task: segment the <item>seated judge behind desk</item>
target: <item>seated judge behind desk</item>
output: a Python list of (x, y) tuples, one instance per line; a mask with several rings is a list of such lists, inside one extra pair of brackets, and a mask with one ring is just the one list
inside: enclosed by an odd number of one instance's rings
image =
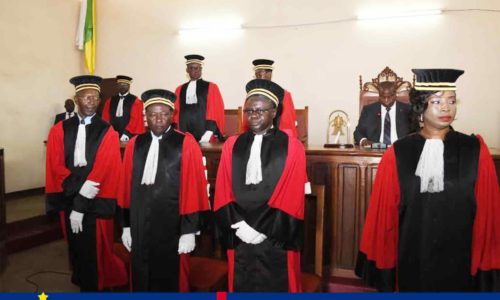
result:
[(398, 139), (404, 137), (409, 133), (410, 125), (409, 117), (410, 107), (408, 104), (396, 100), (396, 86), (395, 82), (386, 81), (379, 83), (379, 102), (367, 105), (363, 107), (354, 135), (355, 143), (361, 146), (368, 147), (375, 143), (382, 143), (386, 145), (390, 145)]
[(75, 107), (75, 104), (73, 100), (71, 99), (67, 99), (64, 105), (66, 112), (58, 114), (55, 116), (54, 125), (60, 121), (68, 119), (74, 116), (75, 115), (74, 111)]

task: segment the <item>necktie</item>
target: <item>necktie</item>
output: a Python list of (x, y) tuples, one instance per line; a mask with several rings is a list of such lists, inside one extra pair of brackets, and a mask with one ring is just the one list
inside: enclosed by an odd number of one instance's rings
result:
[(383, 143), (387, 145), (390, 145), (391, 143), (391, 121), (389, 111), (390, 113), (390, 107), (386, 107), (387, 113), (386, 111), (384, 122), (384, 130)]

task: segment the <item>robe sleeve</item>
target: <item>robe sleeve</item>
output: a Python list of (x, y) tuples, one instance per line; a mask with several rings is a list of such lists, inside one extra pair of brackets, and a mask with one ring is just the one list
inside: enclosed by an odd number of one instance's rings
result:
[(110, 111), (110, 106), (111, 98), (109, 98), (105, 101), (104, 106), (102, 112), (102, 119), (109, 123), (110, 123), (110, 114), (109, 109)]
[(89, 180), (100, 183), (100, 190), (96, 197), (116, 199), (121, 165), (120, 143), (117, 132), (110, 126), (102, 141), (97, 152), (93, 168), (86, 179)]
[(100, 217), (111, 217), (115, 212), (119, 179), (121, 166), (120, 144), (119, 143), (118, 135), (111, 126), (105, 134), (97, 151), (93, 167), (86, 179), (92, 181), (99, 183), (99, 192), (94, 199), (88, 199), (79, 194), (73, 199), (73, 210), (84, 213), (90, 212), (94, 212)]
[(288, 130), (294, 138), (298, 136), (296, 125), (296, 117), (294, 104), (291, 95), (287, 90), (285, 92), (282, 104), (282, 112), (280, 120), (279, 129), (284, 131)]
[(476, 214), (473, 227), (472, 252), (471, 274), (476, 277), (478, 285), (478, 289), (485, 291), (500, 291), (500, 195), (495, 167), (492, 158), (486, 145), (481, 137), (477, 136), (480, 142), (480, 148), (477, 179), (475, 188), (476, 208)]
[(214, 211), (217, 211), (226, 205), (230, 203), (235, 201), (235, 197), (233, 192), (232, 183), (232, 155), (233, 147), (236, 141), (237, 136), (231, 136), (224, 144), (222, 150), (221, 157), (217, 173), (216, 179), (216, 183), (214, 205)]
[(304, 216), (304, 200), (305, 184), (307, 183), (306, 162), (305, 151), (303, 146), (298, 139), (289, 136), (288, 149), (288, 153), (287, 158), (283, 172), (271, 197), (268, 203), (269, 206), (278, 209), (299, 220), (303, 220)]
[[(179, 124), (180, 112), (180, 106), (181, 108), (180, 100), (181, 102), (180, 95), (182, 85), (180, 85), (176, 88), (175, 92), (176, 96), (176, 100), (174, 104), (175, 108), (173, 119), (173, 123), (177, 124), (177, 125)], [(179, 129), (179, 126), (176, 127)]]
[(206, 210), (209, 210), (209, 204), (207, 190), (207, 180), (205, 176), (205, 170), (203, 165), (201, 149), (191, 134), (185, 132), (185, 136), (183, 144), (181, 164), (181, 185), (179, 199), (180, 205), (179, 207), (181, 215), (189, 214)]
[(238, 211), (238, 206), (236, 205), (232, 182), (232, 156), (233, 148), (238, 136), (230, 136), (225, 142), (223, 146), (219, 167), (217, 172), (214, 205), (214, 210), (217, 227), (217, 234), (221, 244), (226, 248), (232, 249), (241, 241), (234, 235), (235, 231), (231, 229), (231, 225), (244, 219)]
[(192, 135), (188, 133), (185, 133), (182, 150), (179, 198), (179, 213), (181, 216), (181, 234), (194, 233), (200, 230), (200, 213), (204, 211), (208, 211), (210, 207), (207, 188), (208, 183), (205, 174), (205, 170), (202, 159), (202, 155), (200, 147)]
[(130, 202), (131, 192), (133, 160), (136, 138), (137, 137), (133, 137), (127, 144), (124, 155), (120, 174), (120, 178), (118, 190), (118, 204), (121, 208), (126, 209), (130, 209)]
[(131, 189), (132, 181), (133, 161), (135, 146), (135, 144), (137, 137), (133, 137), (127, 144), (124, 155), (121, 169), (120, 173), (120, 177), (118, 191), (118, 203), (119, 209), (118, 214), (118, 218), (122, 227), (130, 227), (130, 213)]
[(219, 134), (223, 137), (224, 129), (224, 124), (225, 120), (224, 111), (224, 104), (222, 96), (217, 85), (213, 83), (209, 84), (207, 99), (206, 118), (207, 121), (211, 121), (215, 122)]
[(390, 147), (383, 156), (378, 168), (376, 177), (371, 195), (365, 222), (363, 229), (357, 263), (355, 271), (356, 275), (363, 278), (364, 281), (382, 291), (394, 291), (396, 288), (395, 273), (397, 261), (400, 191), (394, 147)]
[(46, 171), (45, 178), (46, 206), (47, 212), (62, 210), (62, 201), (64, 200), (63, 193), (63, 189), (62, 185), (67, 176), (72, 172), (65, 166), (64, 144), (64, 135), (62, 126), (62, 122), (59, 122), (51, 128), (47, 141), (46, 162)]
[(145, 132), (144, 119), (143, 112), (144, 108), (143, 107), (143, 103), (137, 96), (131, 108), (130, 117), (129, 123), (127, 125), (126, 130), (125, 128), (127, 135), (131, 136), (141, 134)]

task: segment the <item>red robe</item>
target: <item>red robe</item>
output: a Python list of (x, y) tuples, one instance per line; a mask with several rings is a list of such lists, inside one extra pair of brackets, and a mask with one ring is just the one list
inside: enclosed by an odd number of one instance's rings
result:
[[(102, 118), (109, 123), (113, 125), (120, 135), (125, 134), (131, 137), (135, 135), (140, 134), (145, 132), (144, 117), (143, 113), (144, 109), (143, 106), (143, 102), (137, 97), (134, 99), (130, 109), (130, 117), (123, 131), (117, 130), (117, 126), (121, 125), (114, 124), (112, 115), (116, 113), (116, 105), (112, 111), (111, 108), (111, 101), (120, 101), (116, 96), (106, 99), (102, 113)], [(126, 114), (125, 110), (127, 109), (124, 102), (124, 117)], [(128, 94), (132, 97), (134, 95)]]
[[(188, 278), (189, 273), (188, 254), (177, 255), (177, 247), (180, 234), (199, 232), (198, 224), (186, 223), (189, 219), (198, 221), (200, 212), (209, 210), (209, 204), (207, 192), (207, 185), (200, 147), (191, 135), (171, 129), (161, 137), (160, 143), (158, 169), (154, 184), (150, 186), (140, 185), (145, 161), (151, 140), (150, 132), (132, 138), (126, 147), (121, 175), (118, 203), (121, 208), (129, 212), (130, 222), (124, 226), (131, 227), (132, 239), (132, 279), (132, 284), (135, 290), (144, 291), (160, 290), (165, 291), (178, 291), (185, 292), (189, 291)], [(155, 287), (150, 278), (154, 265), (160, 265), (164, 262), (167, 269), (159, 272), (173, 275), (162, 279), (165, 284), (160, 287)], [(158, 248), (165, 244), (165, 250), (154, 259), (143, 236), (163, 235), (167, 241), (153, 240), (154, 247)], [(177, 211), (165, 209), (166, 204), (154, 204), (155, 199), (165, 202), (170, 198), (174, 203), (170, 207), (176, 207)], [(172, 274), (172, 268), (179, 263), (178, 274)], [(171, 283), (170, 280), (177, 280), (177, 283)], [(159, 224), (162, 228), (154, 230)], [(167, 232), (162, 226), (168, 226)], [(145, 259), (146, 251), (149, 258)], [(163, 177), (164, 172), (169, 175)], [(174, 248), (174, 252), (167, 250)], [(156, 276), (163, 277), (163, 273)], [(169, 155), (175, 152), (174, 156)]]
[[(397, 160), (394, 145), (384, 155), (378, 169), (370, 200), (362, 235), (356, 273), (368, 282), (382, 290), (409, 290), (401, 287), (408, 286), (412, 290), (426, 290), (426, 286), (430, 286), (432, 290), (439, 290), (444, 284), (444, 275), (425, 285), (425, 277), (421, 277), (422, 283), (415, 285), (411, 282), (404, 281), (403, 273), (409, 274), (419, 272), (423, 273), (426, 269), (414, 270), (406, 270), (400, 266), (400, 262), (407, 262), (406, 255), (415, 255), (413, 261), (418, 259), (425, 265), (427, 260), (442, 254), (441, 262), (449, 256), (467, 257), (469, 261), (462, 262), (470, 267), (469, 277), (475, 281), (470, 288), (459, 284), (453, 285), (453, 281), (446, 287), (442, 287), (446, 290), (500, 290), (500, 280), (497, 275), (500, 269), (500, 195), (493, 162), (486, 145), (480, 136), (477, 136), (479, 143), (477, 174), (474, 191), (469, 191), (475, 199), (475, 214), (468, 228), (458, 229), (453, 225), (461, 222), (453, 221), (453, 215), (441, 225), (431, 223), (440, 215), (428, 209), (422, 209), (422, 218), (417, 228), (430, 226), (431, 230), (420, 233), (414, 229), (410, 232), (401, 225), (401, 215), (404, 210), (403, 218), (409, 218), (410, 214), (415, 214), (415, 209), (402, 208), (400, 201), (403, 196), (399, 180), (404, 174), (398, 174), (398, 165), (405, 163)], [(441, 233), (441, 240), (437, 239), (425, 244), (421, 250), (415, 250), (417, 254), (405, 249), (406, 256), (400, 255), (401, 243), (433, 236)], [(448, 198), (443, 202), (448, 211), (458, 214), (465, 209), (465, 218), (471, 214), (465, 205), (455, 202), (458, 197)], [(447, 159), (445, 155), (445, 187), (453, 187), (453, 166), (457, 165), (459, 160), (454, 158), (451, 165), (446, 164)], [(444, 243), (453, 243), (458, 239), (471, 242), (463, 248), (449, 251), (442, 242), (451, 235), (452, 239)], [(458, 259), (451, 262), (451, 268), (445, 270), (439, 269), (430, 272), (441, 272), (450, 278), (461, 269), (452, 270), (454, 265), (463, 264)], [(474, 157), (467, 154), (466, 161), (473, 161)], [(447, 150), (445, 141), (445, 153), (453, 153), (454, 150)], [(467, 182), (461, 178), (461, 186)], [(470, 176), (463, 173), (459, 174), (463, 177)], [(468, 246), (472, 252), (467, 251)], [(464, 250), (468, 253), (461, 254)], [(430, 219), (425, 218), (430, 215)]]
[[(298, 137), (297, 129), (296, 124), (296, 116), (294, 104), (292, 98), (291, 93), (285, 90), (284, 97), (282, 103), (282, 111), (280, 116), (275, 119), (278, 121), (278, 128), (289, 133), (294, 137)], [(242, 130), (247, 132), (248, 128), (246, 117), (244, 117), (242, 121)]]
[[(67, 214), (72, 210), (72, 204), (74, 195), (69, 197), (65, 195), (68, 191), (63, 188), (66, 179), (71, 179), (72, 167), (66, 164), (65, 158), (70, 157), (72, 162), (73, 153), (65, 148), (65, 128), (72, 128), (71, 121), (78, 126), (78, 120), (76, 116), (67, 120), (57, 123), (50, 131), (47, 142), (46, 167), (46, 179), (47, 211), (55, 210), (60, 212), (63, 232), (69, 243), (70, 248), (74, 247), (72, 242), (79, 238), (83, 238), (82, 233), (88, 234), (88, 228), (85, 220), (95, 220), (95, 236), (88, 241), (90, 249), (94, 248), (97, 261), (97, 281), (96, 285), (98, 290), (108, 287), (121, 286), (127, 284), (127, 278), (125, 268), (122, 262), (113, 252), (113, 216), (116, 203), (119, 171), (121, 163), (120, 159), (119, 140), (115, 131), (97, 116), (93, 117), (92, 123), (100, 123), (105, 133), (100, 142), (95, 153), (87, 151), (86, 155), (88, 164), (93, 163), (92, 168), (86, 178), (82, 178), (76, 189), (76, 193), (86, 179), (99, 183), (100, 190), (94, 199), (89, 201), (98, 204), (93, 209), (91, 204), (88, 211), (82, 211), (84, 215), (83, 231), (75, 236), (69, 227)], [(88, 139), (94, 129), (88, 129)], [(80, 280), (94, 280), (83, 276)], [(91, 147), (87, 144), (87, 149)]]
[[(268, 224), (263, 232), (273, 244), (290, 250), (284, 251), (286, 258), (280, 258), (286, 260), (286, 268), (288, 287), (289, 292), (301, 292), (300, 271), (300, 253), (296, 243), (298, 238), (295, 225), (290, 225), (282, 227), (283, 223), (289, 224), (296, 224), (300, 227), (304, 217), (304, 186), (307, 181), (305, 152), (302, 144), (296, 138), (288, 136), (286, 145), (273, 144), (276, 146), (285, 146), (287, 152), (284, 162), (284, 166), (281, 173), (277, 175), (278, 179), (267, 202), (266, 212), (255, 218)], [(251, 218), (251, 212), (241, 212), (242, 205), (236, 197), (237, 191), (235, 190), (233, 153), (235, 145), (240, 137), (244, 139), (252, 133), (248, 132), (238, 136), (232, 136), (224, 144), (217, 176), (214, 210), (218, 222), (225, 240), (228, 244), (229, 282), (229, 291), (234, 291), (234, 280), (240, 271), (235, 266), (235, 257), (242, 245), (247, 245), (239, 240), (235, 241), (234, 230), (228, 228), (235, 220), (228, 216), (230, 210), (236, 209), (243, 216)], [(253, 290), (260, 290), (258, 286), (252, 286)], [(265, 183), (269, 183), (270, 178), (264, 178)], [(253, 226), (250, 220), (245, 218), (249, 225)], [(268, 271), (265, 266), (262, 271)], [(275, 131), (278, 133), (285, 134), (280, 131)], [(242, 193), (246, 193), (244, 187)], [(264, 245), (264, 242), (256, 246)], [(274, 148), (273, 152), (279, 151)]]
[[(186, 100), (183, 96), (189, 82), (177, 87), (175, 92), (177, 99), (175, 102), (174, 123), (178, 124), (178, 130), (190, 132), (198, 141), (206, 130), (210, 130), (215, 132), (210, 141), (214, 142), (217, 134), (219, 140), (221, 140), (224, 130), (224, 124), (225, 120), (224, 111), (224, 104), (223, 99), (218, 87), (215, 83), (203, 81), (202, 79), (199, 79), (197, 85), (198, 105), (202, 104), (206, 106), (203, 112), (196, 112), (194, 118), (204, 116), (205, 122), (195, 125), (202, 128), (196, 128), (196, 130), (187, 130), (184, 128), (184, 123), (180, 116), (183, 114), (182, 107), (186, 104)], [(203, 87), (203, 84), (209, 85), (206, 91)], [(204, 120), (197, 120), (200, 122)]]

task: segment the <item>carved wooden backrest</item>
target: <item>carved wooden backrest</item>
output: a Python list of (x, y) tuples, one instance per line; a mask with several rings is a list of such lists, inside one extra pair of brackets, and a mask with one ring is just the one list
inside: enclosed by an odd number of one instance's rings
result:
[[(395, 82), (397, 89), (397, 100), (405, 103), (409, 103), (409, 91), (413, 85), (408, 81), (404, 81), (402, 77), (398, 77), (396, 73), (388, 67), (387, 67), (370, 81), (363, 83), (362, 76), (359, 76), (360, 91), (359, 106), (359, 112), (361, 113), (363, 106), (379, 101), (379, 83), (386, 81)], [(413, 77), (413, 84), (415, 80)]]
[(308, 143), (308, 106), (305, 106), (304, 109), (295, 109), (296, 119), (297, 125), (296, 123), (298, 137), (301, 142), (305, 145), (309, 144)]
[(226, 138), (241, 133), (242, 127), (242, 107), (238, 107), (237, 109), (225, 109), (225, 124), (224, 135)]

